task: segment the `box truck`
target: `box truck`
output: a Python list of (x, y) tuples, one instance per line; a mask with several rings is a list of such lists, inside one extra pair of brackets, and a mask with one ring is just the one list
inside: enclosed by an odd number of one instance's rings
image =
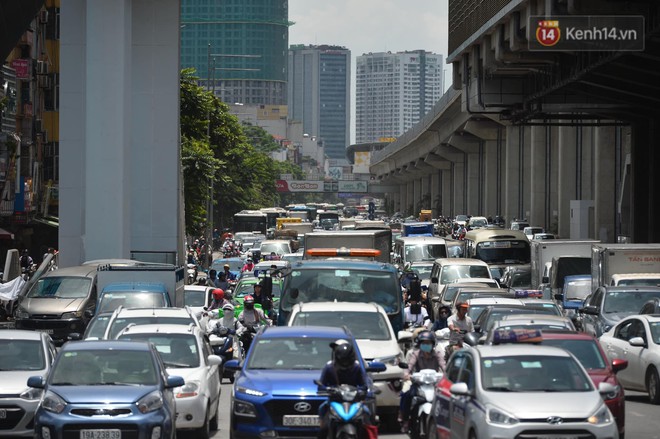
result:
[[(638, 274), (649, 273), (649, 279), (656, 278), (650, 274), (660, 273), (660, 244), (597, 244), (592, 247), (591, 263), (592, 265), (592, 289), (594, 290), (600, 286), (604, 286), (613, 285), (613, 275)], [(631, 278), (643, 279), (643, 276), (627, 276)], [(616, 278), (620, 283), (622, 275)]]
[(541, 241), (533, 240), (530, 242), (531, 260), (532, 284), (532, 289), (539, 289), (540, 285), (548, 283), (549, 279), (544, 279), (544, 271), (547, 263), (551, 263), (553, 258), (563, 256), (569, 256), (590, 257), (592, 245), (601, 242), (597, 240), (553, 240)]

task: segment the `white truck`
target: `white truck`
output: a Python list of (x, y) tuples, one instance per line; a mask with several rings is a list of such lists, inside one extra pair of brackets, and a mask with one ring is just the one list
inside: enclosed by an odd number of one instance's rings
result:
[(637, 274), (649, 273), (649, 279), (657, 279), (656, 273), (660, 273), (660, 244), (598, 244), (592, 246), (592, 291), (601, 286), (613, 285), (613, 280), (620, 282), (622, 276), (613, 277), (614, 275), (635, 274), (635, 276), (627, 276), (630, 278), (634, 278), (638, 280), (644, 277)]
[(184, 303), (185, 267), (171, 264), (136, 262), (135, 265), (119, 264), (112, 263), (99, 265), (97, 269), (97, 290), (99, 294), (99, 304), (105, 294), (110, 293), (117, 297), (126, 296), (140, 292), (167, 292), (171, 306), (182, 307)]
[(590, 257), (592, 245), (601, 243), (597, 240), (532, 240), (530, 243), (531, 259), (532, 289), (538, 289), (541, 284), (548, 283), (549, 279), (544, 278), (544, 271), (547, 264), (552, 262), (554, 257), (569, 256)]
[(305, 253), (302, 259), (309, 259), (311, 258), (307, 251), (313, 249), (336, 249), (340, 248), (355, 249), (372, 249), (379, 250), (380, 254), (374, 260), (389, 263), (391, 258), (392, 244), (392, 233), (389, 228), (380, 230), (353, 230), (314, 232), (305, 235)]

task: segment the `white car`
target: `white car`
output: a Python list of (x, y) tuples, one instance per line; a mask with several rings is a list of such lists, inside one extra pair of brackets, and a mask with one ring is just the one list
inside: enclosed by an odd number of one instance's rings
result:
[(199, 285), (184, 285), (184, 306), (190, 307), (196, 315), (200, 316), (205, 307), (210, 306), (212, 299), (212, 291), (214, 287)]
[(191, 308), (187, 307), (183, 308), (165, 307), (167, 308), (139, 308), (127, 309), (119, 308), (109, 315), (100, 314), (91, 320), (87, 328), (83, 337), (84, 340), (114, 339), (121, 330), (129, 325), (160, 324), (178, 324), (187, 326), (193, 324), (200, 327), (199, 319)]
[(650, 401), (654, 404), (660, 404), (660, 316), (644, 314), (645, 315), (634, 315), (623, 319), (600, 337), (599, 341), (609, 359), (620, 358), (628, 361), (628, 367), (617, 373), (617, 378), (624, 388), (637, 391), (648, 392)]
[(374, 303), (336, 302), (297, 303), (292, 309), (287, 326), (322, 326), (341, 327), (345, 325), (351, 331), (357, 342), (360, 351), (365, 361), (377, 361), (385, 363), (387, 370), (372, 375), (375, 387), (382, 391), (376, 397), (380, 419), (394, 426), (399, 408), (399, 401), (400, 381), (404, 374), (404, 370), (399, 367), (398, 363), (403, 361), (403, 356), (393, 329), (386, 313), (382, 307)]
[(219, 366), (223, 361), (220, 357), (212, 354), (212, 349), (203, 331), (194, 325), (154, 324), (130, 326), (123, 329), (116, 338), (118, 340), (151, 342), (159, 352), (169, 375), (183, 377), (185, 382), (184, 386), (173, 389), (176, 402), (176, 431), (191, 430), (203, 437), (209, 437), (210, 431), (218, 428), (221, 388)]
[(34, 375), (48, 376), (56, 353), (54, 345), (49, 335), (43, 332), (27, 330), (15, 330), (7, 329), (0, 331), (0, 399), (0, 437), (33, 437), (34, 433), (33, 421), (35, 412), (41, 400), (43, 390), (26, 386), (28, 378)]

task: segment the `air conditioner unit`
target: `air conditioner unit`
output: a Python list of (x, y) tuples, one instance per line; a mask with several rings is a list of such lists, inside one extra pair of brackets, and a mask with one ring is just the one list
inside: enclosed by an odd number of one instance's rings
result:
[(48, 22), (48, 12), (46, 9), (42, 9), (39, 13), (39, 22), (43, 24), (44, 24)]
[(37, 61), (37, 66), (36, 64), (37, 70), (37, 74), (44, 75), (48, 73), (48, 69), (47, 62), (45, 61)]

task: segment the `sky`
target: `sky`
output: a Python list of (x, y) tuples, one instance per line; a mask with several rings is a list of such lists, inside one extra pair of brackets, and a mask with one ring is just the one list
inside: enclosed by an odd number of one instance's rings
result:
[[(447, 43), (448, 0), (289, 0), (289, 20), (295, 22), (289, 29), (289, 44), (325, 44), (343, 46), (350, 50), (352, 58), (351, 95), (351, 143), (355, 142), (355, 57), (370, 52), (393, 52), (422, 49), (447, 56)], [(447, 66), (445, 73), (445, 90), (449, 85), (451, 78), (451, 66)]]

